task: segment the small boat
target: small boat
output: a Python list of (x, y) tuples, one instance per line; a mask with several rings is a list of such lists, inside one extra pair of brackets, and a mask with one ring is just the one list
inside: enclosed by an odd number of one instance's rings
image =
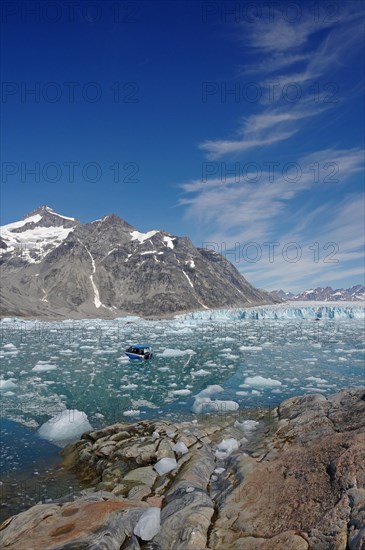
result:
[(136, 359), (140, 360), (147, 359), (151, 359), (153, 355), (152, 350), (150, 346), (140, 345), (134, 345), (129, 347), (128, 347), (125, 352), (126, 355), (131, 359)]

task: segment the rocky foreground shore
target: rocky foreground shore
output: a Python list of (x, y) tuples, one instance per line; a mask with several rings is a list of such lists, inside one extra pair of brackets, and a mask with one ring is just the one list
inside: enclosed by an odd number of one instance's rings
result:
[(255, 420), (238, 421), (232, 416), (213, 416), (190, 423), (173, 424), (163, 420), (113, 425), (101, 430), (84, 434), (81, 440), (63, 450), (64, 467), (73, 469), (87, 488), (78, 495), (46, 504), (39, 504), (5, 521), (0, 527), (0, 546), (7, 549), (26, 550), (96, 549), (115, 550), (193, 550), (197, 549), (226, 550), (365, 550), (365, 388), (344, 390), (332, 396), (308, 395), (287, 400), (268, 414), (262, 414)]

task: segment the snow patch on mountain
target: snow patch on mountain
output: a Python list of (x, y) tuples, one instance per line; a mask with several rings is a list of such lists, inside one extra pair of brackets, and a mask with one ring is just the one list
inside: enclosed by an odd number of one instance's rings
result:
[(165, 236), (164, 235), (163, 240), (166, 244), (166, 246), (172, 249), (174, 248), (174, 242), (173, 242), (175, 239), (171, 237), (167, 236)]
[[(0, 228), (0, 235), (7, 248), (0, 248), (0, 255), (13, 253), (29, 263), (40, 263), (46, 255), (62, 243), (68, 236), (73, 231), (74, 227), (70, 222), (79, 223), (73, 218), (68, 218), (57, 213), (50, 208), (45, 206), (40, 208), (32, 214), (27, 216), (20, 221), (5, 225)], [(65, 220), (65, 224), (60, 223), (57, 219)]]
[(156, 230), (152, 230), (148, 232), (144, 233), (138, 232), (140, 231), (135, 230), (130, 233), (132, 238), (132, 240), (137, 240), (141, 243), (142, 243), (146, 240), (149, 239), (159, 232)]
[(88, 253), (91, 260), (92, 264), (93, 273), (89, 276), (93, 290), (94, 294), (94, 304), (97, 309), (101, 307), (103, 307), (112, 311), (112, 308), (110, 308), (102, 303), (100, 299), (100, 294), (98, 289), (94, 281), (94, 275), (96, 271), (96, 266), (95, 261), (88, 247), (79, 240), (80, 244), (82, 244)]
[(274, 290), (269, 293), (273, 296), (288, 301), (343, 301), (365, 301), (365, 287), (359, 284), (346, 289), (342, 288), (334, 290), (332, 287), (320, 287), (308, 289), (302, 292), (295, 294), (291, 292), (286, 292), (282, 290)]
[(189, 277), (185, 272), (183, 269), (182, 272), (184, 274), (188, 281), (191, 287), (194, 288), (194, 286)]

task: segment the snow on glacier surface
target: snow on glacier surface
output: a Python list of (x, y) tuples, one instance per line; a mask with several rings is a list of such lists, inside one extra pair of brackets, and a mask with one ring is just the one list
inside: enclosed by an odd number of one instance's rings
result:
[[(197, 312), (170, 320), (146, 321), (134, 316), (112, 320), (68, 320), (59, 322), (28, 321), (12, 318), (3, 319), (0, 323), (0, 358), (2, 365), (0, 385), (3, 415), (34, 429), (66, 410), (84, 411), (94, 428), (119, 421), (123, 422), (158, 416), (193, 419), (201, 414), (230, 413), (242, 421), (248, 409), (274, 406), (285, 398), (305, 393), (332, 393), (344, 387), (365, 385), (364, 366), (364, 309), (358, 304), (307, 303), (301, 306), (284, 304), (269, 307)], [(128, 346), (140, 342), (151, 345), (154, 352), (152, 361), (130, 362), (123, 352)]]

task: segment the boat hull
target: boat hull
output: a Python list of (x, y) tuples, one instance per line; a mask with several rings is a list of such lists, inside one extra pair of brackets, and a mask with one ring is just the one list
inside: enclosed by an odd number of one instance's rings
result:
[(147, 360), (151, 358), (153, 356), (151, 355), (146, 356), (132, 353), (128, 352), (125, 352), (125, 353), (129, 358), (134, 360), (134, 359), (142, 361), (143, 360)]
[(131, 359), (143, 360), (145, 358), (142, 356), (137, 354), (129, 353), (126, 352), (125, 354)]

